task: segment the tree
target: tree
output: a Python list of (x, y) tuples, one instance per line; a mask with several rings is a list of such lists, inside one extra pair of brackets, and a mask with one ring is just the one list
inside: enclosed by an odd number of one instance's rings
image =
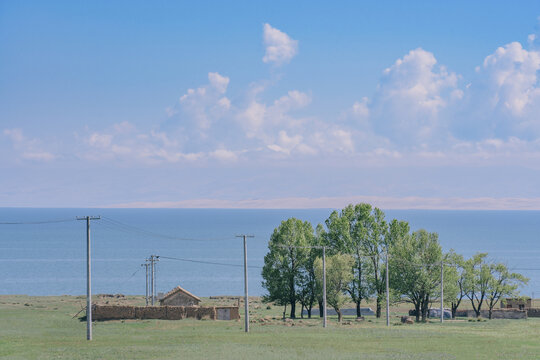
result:
[(465, 262), (463, 256), (454, 252), (455, 251), (451, 250), (445, 257), (446, 268), (445, 266), (444, 280), (445, 298), (449, 300), (451, 306), (452, 318), (456, 318), (456, 312), (463, 299), (465, 296), (465, 274), (466, 276), (465, 267)]
[(369, 296), (371, 289), (367, 279), (368, 266), (364, 252), (364, 243), (367, 242), (367, 238), (371, 227), (371, 213), (372, 207), (368, 204), (358, 204), (354, 206), (350, 204), (339, 212), (333, 211), (325, 223), (328, 230), (322, 233), (326, 244), (330, 246), (328, 254), (346, 253), (354, 257), (354, 263), (350, 270), (352, 271), (351, 281), (347, 288), (349, 294), (356, 307), (357, 318), (361, 316), (361, 301)]
[[(326, 279), (327, 303), (335, 310), (338, 315), (338, 322), (341, 322), (342, 318), (341, 307), (347, 302), (348, 298), (346, 295), (347, 286), (352, 280), (353, 273), (350, 270), (354, 263), (353, 257), (347, 254), (337, 254), (326, 258)], [(315, 270), (317, 282), (322, 285), (323, 278), (322, 259), (317, 257), (315, 264)]]
[(501, 263), (500, 263), (490, 265), (491, 278), (488, 284), (488, 288), (486, 292), (486, 296), (489, 310), (489, 319), (492, 319), (492, 315), (493, 309), (502, 296), (508, 297), (517, 295), (516, 291), (520, 285), (528, 283), (528, 279), (518, 273), (512, 273), (508, 270), (507, 266)]
[(301, 304), (301, 316), (303, 319), (303, 309), (307, 309), (308, 318), (311, 318), (313, 305), (317, 297), (318, 288), (316, 284), (315, 270), (314, 268), (315, 260), (320, 257), (321, 249), (312, 248), (308, 250), (308, 254), (301, 272), (299, 279), (299, 285), (298, 300)]
[(269, 293), (265, 298), (266, 301), (276, 301), (284, 305), (288, 303), (291, 307), (290, 314), (290, 318), (296, 318), (296, 303), (299, 299), (299, 292), (305, 284), (302, 280), (305, 270), (306, 263), (309, 257), (310, 249), (307, 248), (313, 241), (314, 236), (311, 224), (294, 218), (291, 218), (282, 222), (279, 227), (275, 229), (269, 241), (269, 251), (265, 256), (262, 274), (264, 280), (262, 285), (267, 289)]
[(384, 299), (386, 287), (385, 274), (385, 268), (388, 234), (388, 225), (384, 219), (384, 212), (377, 208), (374, 208), (371, 215), (371, 221), (369, 224), (368, 235), (363, 244), (364, 253), (369, 257), (371, 268), (371, 283), (376, 295), (376, 317), (381, 318), (382, 303)]
[[(315, 281), (315, 294), (319, 307), (319, 315), (322, 319), (323, 315), (323, 294), (322, 283)], [(317, 245), (328, 245), (325, 238), (326, 233), (322, 224), (317, 224), (316, 230), (315, 241)], [(320, 257), (322, 257), (322, 250), (318, 250), (320, 251)]]
[(422, 321), (426, 321), (427, 314), (430, 301), (439, 294), (440, 278), (440, 264), (442, 260), (442, 249), (438, 242), (438, 235), (435, 233), (430, 233), (422, 229), (397, 240), (390, 249), (390, 255), (389, 259), (390, 271), (389, 275), (391, 286), (401, 298), (408, 302), (412, 303), (416, 312), (416, 319), (418, 322), (421, 314)]
[(489, 287), (491, 279), (491, 273), (490, 266), (484, 261), (487, 256), (487, 253), (477, 253), (465, 262), (465, 282), (464, 280), (465, 293), (468, 299), (469, 299), (477, 317), (480, 317), (482, 306), (485, 300)]

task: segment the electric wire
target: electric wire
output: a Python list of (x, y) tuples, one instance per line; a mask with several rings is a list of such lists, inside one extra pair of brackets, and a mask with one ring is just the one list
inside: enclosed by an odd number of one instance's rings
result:
[(19, 222), (0, 222), (0, 225), (36, 225), (45, 224), (60, 223), (76, 221), (75, 217), (72, 219), (68, 219), (48, 220), (39, 221)]
[(132, 279), (142, 268), (140, 268), (134, 272), (128, 279), (127, 277), (127, 280), (121, 282), (119, 286), (120, 286), (120, 287), (124, 285)]
[(120, 231), (130, 232), (151, 237), (163, 238), (163, 239), (183, 241), (216, 241), (231, 240), (233, 239), (221, 238), (197, 238), (181, 237), (164, 234), (159, 233), (124, 223), (113, 219), (108, 217), (102, 217), (102, 219), (108, 224), (115, 227)]
[[(163, 256), (159, 256), (160, 259), (165, 259), (181, 261), (188, 262), (205, 264), (216, 265), (226, 266), (233, 267), (244, 267), (244, 265), (235, 264), (231, 264), (215, 262), (205, 261), (201, 260), (197, 260), (181, 258)], [(251, 265), (247, 267), (249, 268), (253, 268), (262, 269), (262, 267), (258, 266), (253, 266)]]

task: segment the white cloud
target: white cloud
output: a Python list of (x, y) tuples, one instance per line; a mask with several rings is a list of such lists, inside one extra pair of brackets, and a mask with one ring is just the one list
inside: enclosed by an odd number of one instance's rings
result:
[(484, 71), (490, 83), (493, 92), (490, 100), (493, 107), (501, 107), (517, 117), (523, 115), (528, 105), (537, 100), (540, 95), (540, 90), (537, 85), (537, 73), (540, 68), (540, 53), (533, 51), (528, 51), (521, 46), (519, 42), (513, 42), (497, 49), (494, 53), (485, 58), (481, 71)]
[(9, 137), (10, 137), (13, 142), (19, 143), (25, 141), (25, 137), (24, 137), (21, 129), (4, 129), (3, 134)]
[(285, 33), (277, 29), (266, 23), (263, 28), (263, 36), (266, 52), (263, 58), (263, 62), (268, 63), (272, 63), (279, 65), (289, 62), (298, 52), (298, 41), (291, 38)]
[(210, 128), (212, 123), (222, 118), (231, 107), (230, 101), (227, 97), (223, 96), (226, 92), (230, 79), (215, 72), (210, 72), (208, 75), (209, 84), (195, 89), (188, 89), (186, 93), (180, 97), (179, 104), (179, 109), (173, 108), (167, 108), (166, 112), (171, 116), (181, 113), (185, 117), (181, 120), (186, 120), (194, 122), (196, 126), (199, 130), (204, 131)]
[(256, 100), (251, 101), (244, 110), (240, 110), (237, 116), (240, 124), (244, 129), (248, 138), (256, 138), (268, 141), (277, 128), (282, 131), (283, 126), (292, 127), (298, 127), (303, 120), (291, 116), (288, 112), (304, 108), (311, 103), (311, 97), (305, 93), (294, 90), (274, 101), (271, 105), (267, 105)]
[(218, 149), (209, 153), (209, 156), (218, 160), (225, 161), (234, 161), (238, 160), (238, 157), (236, 153), (232, 151), (224, 149)]
[(295, 90), (287, 92), (288, 94), (274, 101), (274, 107), (281, 112), (286, 112), (295, 109), (303, 108), (311, 103), (311, 97), (305, 93)]
[(303, 137), (300, 135), (289, 136), (286, 131), (282, 130), (278, 134), (276, 141), (274, 143), (267, 145), (270, 150), (288, 155), (296, 148), (298, 148), (299, 152), (304, 153), (310, 149), (306, 144), (302, 144)]
[(209, 72), (208, 77), (209, 81), (212, 86), (221, 93), (225, 93), (227, 89), (230, 79), (227, 77), (223, 76), (216, 72)]
[(96, 147), (105, 148), (110, 146), (112, 142), (113, 138), (113, 135), (109, 134), (92, 133), (88, 139), (88, 142), (91, 146)]
[(353, 104), (352, 111), (353, 115), (361, 119), (366, 119), (368, 118), (370, 113), (369, 108), (369, 99), (366, 97), (362, 97), (361, 101), (357, 101)]
[[(127, 122), (112, 125), (108, 130), (101, 132), (94, 132), (88, 135), (85, 139), (88, 148), (78, 156), (92, 161), (115, 160), (134, 162), (140, 162), (149, 164), (162, 163), (194, 162), (209, 159), (214, 159), (227, 162), (236, 161), (238, 158), (237, 152), (222, 148), (212, 151), (200, 151), (192, 152), (184, 150), (182, 142), (165, 132), (152, 130), (148, 133), (140, 132), (131, 124)], [(124, 131), (125, 127), (131, 130), (127, 133)]]
[(246, 130), (246, 135), (248, 138), (252, 138), (256, 136), (260, 129), (263, 125), (266, 112), (266, 105), (255, 101), (252, 101), (246, 108), (239, 113), (238, 117), (241, 124)]
[(321, 128), (314, 132), (311, 139), (318, 149), (326, 153), (338, 152), (345, 153), (350, 153), (354, 152), (354, 144), (352, 132), (339, 128), (335, 127), (333, 128)]
[[(445, 125), (440, 116), (440, 112), (448, 106), (450, 102), (463, 98), (463, 92), (457, 88), (458, 76), (454, 73), (450, 72), (443, 66), (437, 66), (437, 60), (431, 52), (418, 48), (411, 51), (388, 68), (384, 70), (382, 79), (373, 101), (374, 105), (371, 114), (373, 127), (383, 136), (387, 136), (396, 142), (413, 144), (434, 140), (434, 135), (439, 135), (444, 132)], [(365, 109), (359, 104), (356, 109), (365, 113)]]
[(476, 126), (483, 126), (490, 130), (486, 135), (499, 137), (516, 136), (522, 136), (529, 139), (540, 136), (540, 119), (538, 115), (540, 108), (540, 87), (538, 83), (538, 71), (540, 71), (540, 51), (524, 49), (520, 43), (513, 42), (499, 48), (492, 54), (486, 57), (482, 65), (476, 69), (479, 80), (477, 86), (473, 83), (471, 88), (476, 108), (484, 112), (476, 116), (483, 121)]
[(30, 160), (40, 161), (44, 161), (46, 162), (51, 161), (55, 159), (55, 157), (52, 153), (46, 152), (23, 152), (21, 155), (22, 158)]
[(48, 162), (53, 160), (57, 157), (53, 153), (46, 151), (42, 149), (41, 141), (37, 139), (30, 139), (26, 137), (21, 129), (16, 128), (14, 129), (4, 129), (3, 134), (11, 139), (13, 143), (13, 147), (19, 152), (20, 158), (28, 160)]

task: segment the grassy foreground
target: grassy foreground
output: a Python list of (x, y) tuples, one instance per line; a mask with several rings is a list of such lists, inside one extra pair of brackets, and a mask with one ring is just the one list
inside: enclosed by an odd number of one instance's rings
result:
[[(77, 318), (72, 318), (84, 304), (84, 298), (68, 296), (48, 297), (21, 296), (0, 296), (0, 358), (13, 359), (263, 359), (335, 359), (540, 359), (540, 319), (516, 320), (494, 320), (481, 322), (449, 321), (442, 325), (436, 322), (401, 326), (397, 317), (392, 318), (392, 325), (387, 329), (384, 319), (359, 322), (349, 319), (340, 325), (332, 318), (327, 329), (320, 328), (320, 319), (288, 321), (279, 320), (281, 308), (266, 309), (266, 305), (255, 302), (253, 308), (251, 331), (248, 335), (243, 332), (243, 321), (151, 320), (94, 322), (94, 341), (86, 342), (86, 324)], [(141, 303), (142, 297), (129, 297), (131, 303)]]

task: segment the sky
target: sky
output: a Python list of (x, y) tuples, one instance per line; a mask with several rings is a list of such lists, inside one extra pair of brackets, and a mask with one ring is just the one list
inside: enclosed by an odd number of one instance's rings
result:
[(288, 208), (339, 207), (362, 200), (387, 209), (540, 209), (540, 40), (540, 2), (536, 1), (349, 1), (237, 1), (233, 2), (183, 1), (0, 2), (0, 207), (175, 207)]

